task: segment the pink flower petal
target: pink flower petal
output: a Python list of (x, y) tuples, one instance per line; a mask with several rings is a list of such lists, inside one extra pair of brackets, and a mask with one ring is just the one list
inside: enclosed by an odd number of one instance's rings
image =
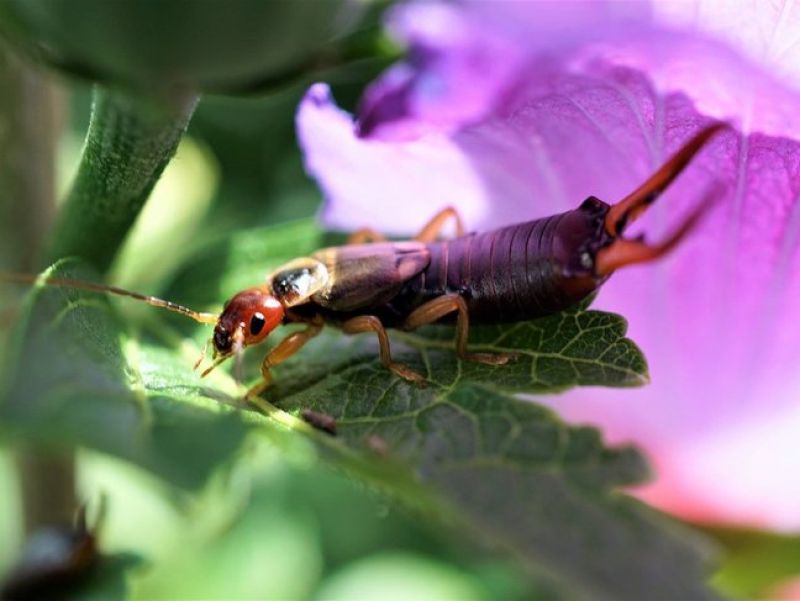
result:
[(477, 0), (455, 3), (438, 0), (425, 0), (402, 4), (389, 12), (387, 20), (389, 29), (396, 39), (411, 48), (409, 59), (393, 67), (365, 91), (359, 114), (359, 132), (369, 137), (398, 140), (411, 139), (427, 131), (452, 131), (462, 125), (478, 120), (503, 101), (505, 95), (512, 92), (532, 55), (538, 51), (563, 52), (576, 44), (624, 31), (626, 26), (638, 25), (649, 21), (649, 7), (643, 2), (541, 2), (532, 11), (530, 2), (488, 2)]
[(800, 5), (790, 0), (783, 0), (775, 2), (737, 2), (714, 0), (694, 0), (690, 2), (676, 2), (672, 0), (658, 0), (653, 3), (655, 17), (658, 22), (680, 31), (701, 34), (705, 37), (721, 41), (742, 54), (749, 60), (796, 90), (800, 88)]
[(629, 67), (646, 72), (658, 89), (664, 91), (681, 91), (694, 102), (697, 109), (706, 115), (721, 119), (732, 119), (745, 131), (759, 131), (776, 135), (789, 135), (800, 138), (800, 115), (797, 110), (797, 100), (800, 88), (795, 88), (771, 71), (766, 71), (754, 63), (743, 59), (739, 53), (718, 41), (681, 33), (648, 30), (635, 32), (623, 37), (585, 45), (572, 54), (573, 66), (580, 69), (591, 69), (591, 64), (598, 61)]
[[(423, 205), (425, 213), (433, 213), (445, 205), (460, 203), (466, 208), (465, 215), (469, 223), (484, 219), (482, 182), (468, 159), (460, 151), (457, 144), (445, 136), (437, 135), (422, 140), (396, 144), (360, 138), (356, 136), (352, 117), (336, 107), (325, 84), (316, 84), (309, 89), (300, 106), (297, 119), (299, 141), (305, 152), (306, 169), (322, 183), (327, 202), (323, 210), (323, 221), (332, 228), (351, 231), (362, 225), (375, 224), (388, 233), (412, 232), (420, 226), (418, 207)], [(424, 191), (424, 196), (417, 196), (417, 191)], [(338, 199), (350, 199), (345, 204)], [(411, 211), (405, 210), (411, 206), (416, 207)]]
[(767, 593), (766, 598), (771, 599), (774, 601), (800, 601), (800, 578), (796, 577), (782, 582), (775, 586)]
[[(800, 145), (780, 132), (800, 137), (800, 96), (789, 79), (785, 82), (716, 41), (688, 33), (670, 34), (643, 26), (622, 37), (614, 26), (563, 53), (560, 61), (545, 58), (510, 34), (516, 49), (509, 64), (522, 71), (501, 74), (485, 96), (467, 96), (462, 110), (438, 111), (439, 99), (456, 99), (467, 84), (483, 85), (469, 70), (448, 73), (457, 56), (422, 64), (404, 75), (404, 98), (426, 99), (415, 105), (396, 101), (381, 131), (381, 99), (375, 95), (373, 135), (358, 138), (352, 118), (335, 107), (324, 86), (312, 87), (299, 109), (298, 129), (308, 168), (323, 188), (327, 200), (323, 217), (327, 225), (345, 230), (367, 225), (396, 234), (413, 232), (439, 208), (450, 203), (462, 209), (469, 228), (481, 229), (564, 211), (592, 193), (611, 203), (628, 193), (711, 117), (732, 116), (751, 134), (719, 134), (636, 228), (657, 239), (670, 230), (715, 181), (725, 183), (727, 191), (696, 233), (665, 261), (619, 272), (605, 285), (595, 306), (623, 313), (630, 322), (630, 336), (642, 347), (650, 363), (652, 384), (640, 390), (581, 389), (547, 400), (568, 418), (600, 425), (614, 441), (635, 441), (651, 455), (659, 479), (640, 494), (661, 507), (688, 517), (800, 530), (800, 453), (793, 452), (792, 434), (800, 424), (800, 321), (796, 317), (800, 279)], [(427, 95), (415, 87), (428, 76), (447, 81), (446, 94)], [(448, 52), (460, 52), (461, 42), (452, 44)]]

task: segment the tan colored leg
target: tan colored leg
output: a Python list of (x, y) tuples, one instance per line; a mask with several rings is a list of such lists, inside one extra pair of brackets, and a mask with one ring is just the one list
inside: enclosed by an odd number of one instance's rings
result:
[(262, 362), (261, 369), (262, 381), (251, 388), (246, 395), (248, 399), (259, 395), (271, 384), (272, 380), (270, 369), (286, 360), (300, 350), (307, 342), (321, 332), (322, 326), (316, 325), (310, 325), (304, 330), (290, 334), (269, 351)]
[[(464, 234), (464, 230), (463, 223), (456, 209), (452, 207), (446, 207), (435, 215), (431, 219), (414, 238), (414, 240), (425, 243), (429, 243), (435, 241), (448, 221), (451, 220), (455, 221), (456, 236), (460, 236)], [(347, 244), (360, 244), (386, 241), (388, 239), (384, 235), (371, 228), (361, 228), (349, 236), (347, 240)]]
[(458, 356), (463, 359), (487, 364), (498, 365), (505, 364), (517, 356), (513, 353), (474, 353), (468, 352), (467, 347), (469, 328), (469, 319), (467, 307), (463, 298), (457, 294), (445, 294), (422, 305), (413, 311), (402, 325), (403, 329), (412, 330), (435, 322), (454, 311), (458, 312), (456, 327), (456, 351)]
[(349, 236), (346, 243), (351, 245), (386, 241), (386, 237), (382, 234), (371, 228), (361, 228)]
[(455, 221), (456, 236), (462, 236), (464, 233), (464, 226), (459, 214), (453, 207), (447, 207), (438, 213), (428, 222), (414, 239), (424, 243), (429, 243), (435, 241), (448, 221), (451, 220)]
[(368, 315), (355, 317), (345, 322), (342, 326), (343, 331), (349, 334), (353, 334), (369, 332), (373, 332), (378, 336), (380, 359), (382, 364), (387, 368), (397, 375), (407, 380), (419, 383), (425, 382), (425, 378), (421, 375), (402, 364), (396, 362), (392, 359), (389, 340), (388, 336), (384, 327), (380, 320), (377, 317)]
[(212, 341), (210, 337), (203, 346), (201, 350), (200, 355), (192, 369), (196, 371), (204, 360), (207, 353), (209, 347)]

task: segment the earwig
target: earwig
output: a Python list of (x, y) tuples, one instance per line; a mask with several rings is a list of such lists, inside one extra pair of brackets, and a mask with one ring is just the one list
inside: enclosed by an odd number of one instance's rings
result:
[[(293, 355), (330, 323), (348, 334), (372, 332), (378, 338), (380, 362), (401, 378), (423, 384), (425, 378), (392, 358), (387, 327), (410, 331), (446, 318), (456, 318), (455, 350), (459, 358), (497, 366), (514, 359), (512, 354), (470, 353), (467, 342), (470, 324), (527, 320), (566, 310), (598, 289), (617, 269), (662, 258), (691, 232), (711, 204), (703, 201), (674, 232), (659, 244), (651, 245), (640, 239), (623, 239), (622, 234), (682, 172), (713, 135), (726, 126), (720, 122), (702, 129), (656, 172), (626, 197), (612, 206), (591, 195), (574, 210), (486, 232), (465, 234), (460, 218), (453, 208), (442, 209), (411, 241), (390, 242), (371, 229), (358, 230), (344, 246), (326, 248), (287, 263), (268, 276), (264, 284), (240, 292), (227, 302), (220, 315), (201, 313), (164, 300), (105, 285), (60, 278), (46, 278), (0, 273), (0, 280), (74, 287), (126, 296), (185, 315), (203, 324), (214, 324), (212, 364), (201, 373), (205, 376), (231, 356), (237, 356), (247, 347), (263, 342), (278, 325), (293, 323), (305, 324), (305, 329), (291, 333), (266, 353), (261, 366), (262, 381), (247, 392), (248, 399), (263, 392), (271, 383), (271, 369)], [(437, 241), (441, 229), (452, 220), (457, 237)]]

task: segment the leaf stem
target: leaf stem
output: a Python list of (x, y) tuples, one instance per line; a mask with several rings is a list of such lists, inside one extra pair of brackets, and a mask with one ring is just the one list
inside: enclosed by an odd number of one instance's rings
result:
[(58, 216), (46, 257), (48, 264), (66, 256), (78, 256), (101, 272), (107, 270), (159, 177), (173, 155), (194, 111), (198, 97), (193, 94), (180, 94), (171, 98), (168, 102), (99, 87), (95, 89), (91, 120), (76, 179)]
[[(52, 78), (22, 60), (0, 40), (0, 146), (4, 154), (0, 158), (0, 224), (4, 225), (0, 239), (0, 269), (28, 271), (33, 269), (54, 211), (54, 192), (56, 140), (61, 131), (64, 95)], [(70, 523), (76, 508), (74, 468), (74, 454), (70, 451), (45, 450), (39, 447), (18, 445), (14, 449), (21, 496), (25, 530), (28, 535), (45, 525)], [(0, 365), (8, 366), (8, 334), (0, 329)], [(13, 295), (2, 289), (0, 293), (0, 307), (15, 302)]]
[(54, 188), (55, 140), (61, 128), (63, 93), (52, 80), (20, 59), (0, 40), (0, 150), (0, 222), (4, 225), (0, 245), (0, 269), (15, 271), (29, 271), (34, 268), (34, 258), (40, 251), (54, 212)]
[(30, 535), (44, 526), (71, 524), (78, 506), (75, 477), (75, 455), (73, 451), (49, 451), (38, 448), (23, 447), (17, 452), (16, 460), (24, 508), (25, 532)]
[(260, 413), (274, 421), (292, 430), (299, 431), (309, 434), (314, 432), (314, 428), (302, 420), (282, 410), (270, 403), (259, 397), (253, 397), (247, 401), (260, 411)]

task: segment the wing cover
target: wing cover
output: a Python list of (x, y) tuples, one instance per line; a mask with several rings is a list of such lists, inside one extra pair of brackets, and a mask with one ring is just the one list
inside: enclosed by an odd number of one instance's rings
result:
[(373, 306), (378, 307), (388, 302), (399, 292), (405, 282), (417, 275), (429, 265), (430, 254), (425, 244), (418, 242), (388, 242), (326, 248), (314, 253), (311, 257), (322, 263), (327, 269), (329, 276), (325, 285), (311, 296), (312, 301), (330, 310), (346, 312)]

